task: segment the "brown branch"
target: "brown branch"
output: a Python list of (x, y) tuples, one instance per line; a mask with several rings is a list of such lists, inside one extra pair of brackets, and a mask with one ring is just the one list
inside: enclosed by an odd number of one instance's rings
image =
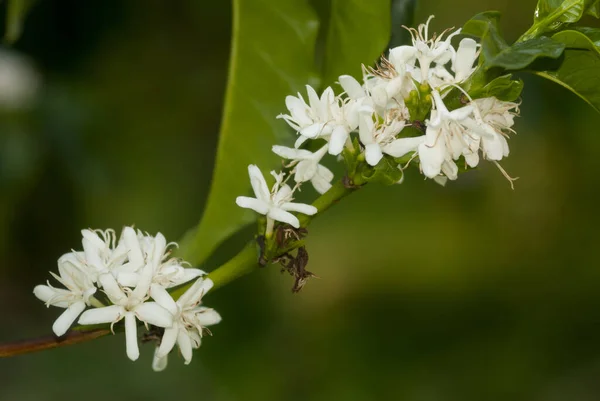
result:
[(110, 329), (103, 329), (81, 330), (71, 330), (61, 337), (49, 336), (28, 340), (24, 340), (11, 343), (0, 344), (0, 358), (9, 357), (34, 352), (85, 342), (104, 336), (111, 333)]

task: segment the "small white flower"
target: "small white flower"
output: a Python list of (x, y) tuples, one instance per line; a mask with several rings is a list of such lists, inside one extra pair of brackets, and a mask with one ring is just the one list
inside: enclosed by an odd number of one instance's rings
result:
[(314, 206), (300, 203), (293, 203), (293, 191), (288, 185), (284, 184), (281, 175), (276, 175), (273, 171), (272, 173), (277, 180), (270, 193), (263, 175), (259, 168), (255, 165), (249, 165), (248, 170), (251, 183), (256, 198), (241, 196), (237, 197), (236, 202), (238, 206), (254, 210), (258, 213), (267, 216), (267, 226), (272, 225), (274, 220), (289, 224), (295, 228), (299, 228), (300, 224), (298, 218), (289, 212), (297, 212), (309, 215), (314, 215), (318, 211)]
[(432, 63), (443, 66), (453, 58), (455, 51), (451, 44), (451, 38), (461, 33), (461, 28), (448, 35), (443, 41), (446, 32), (451, 31), (449, 29), (441, 33), (439, 36), (435, 35), (431, 38), (428, 37), (428, 30), (430, 21), (435, 17), (431, 15), (425, 24), (420, 24), (417, 29), (409, 28), (408, 29), (412, 37), (412, 42), (414, 47), (417, 51), (415, 57), (419, 62), (420, 77), (416, 75), (414, 78), (421, 82), (428, 80), (430, 76), (430, 69)]
[(156, 301), (173, 315), (173, 325), (165, 329), (160, 345), (156, 349), (152, 368), (156, 371), (163, 370), (167, 365), (168, 355), (177, 343), (186, 365), (190, 363), (192, 358), (192, 350), (199, 348), (204, 328), (221, 322), (221, 316), (214, 310), (206, 307), (200, 306), (202, 298), (214, 283), (209, 279), (199, 278), (176, 302), (162, 287), (153, 288), (152, 294)]
[(316, 190), (321, 194), (327, 192), (331, 187), (330, 183), (335, 175), (326, 167), (319, 163), (329, 148), (326, 145), (314, 153), (307, 150), (291, 148), (275, 145), (272, 149), (274, 153), (283, 158), (292, 161), (286, 166), (293, 167), (294, 178), (295, 182), (300, 183), (310, 181)]
[(149, 264), (142, 269), (137, 286), (132, 290), (127, 287), (121, 288), (112, 275), (105, 275), (104, 290), (113, 305), (89, 310), (83, 313), (77, 323), (85, 325), (108, 323), (115, 324), (124, 318), (125, 324), (126, 346), (127, 356), (134, 361), (139, 357), (139, 349), (137, 339), (137, 328), (136, 319), (148, 324), (164, 328), (169, 327), (173, 324), (172, 316), (168, 311), (155, 302), (146, 302), (152, 281), (153, 275), (153, 266)]
[(51, 274), (57, 281), (63, 285), (66, 289), (52, 287), (49, 282), (47, 285), (39, 285), (34, 288), (34, 292), (35, 296), (50, 306), (50, 305), (66, 309), (54, 323), (52, 328), (54, 333), (58, 336), (65, 334), (72, 324), (87, 306), (91, 305), (91, 298), (96, 291), (96, 288), (87, 274), (78, 267), (78, 262), (73, 254), (65, 254), (58, 261), (59, 276), (51, 272)]
[(396, 157), (397, 152), (394, 151), (396, 147), (395, 142), (397, 142), (396, 136), (401, 132), (405, 125), (405, 121), (396, 119), (384, 122), (383, 124), (376, 125), (371, 116), (363, 116), (359, 126), (359, 137), (361, 142), (365, 147), (365, 159), (369, 165), (373, 166), (377, 165), (382, 158), (384, 153)]
[(282, 114), (277, 117), (283, 119), (305, 139), (313, 139), (330, 135), (333, 129), (333, 125), (328, 123), (332, 121), (331, 107), (337, 100), (331, 87), (326, 88), (320, 98), (311, 86), (306, 85), (309, 101), (308, 105), (299, 92), (297, 97), (293, 96), (287, 96), (285, 102), (290, 114)]

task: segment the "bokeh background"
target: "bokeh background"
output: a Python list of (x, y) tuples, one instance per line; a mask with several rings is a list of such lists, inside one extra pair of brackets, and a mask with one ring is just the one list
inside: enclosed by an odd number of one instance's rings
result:
[[(444, 189), (412, 172), (402, 186), (364, 188), (315, 221), (309, 233), (310, 269), (318, 275), (299, 295), (290, 294), (292, 280), (273, 266), (234, 282), (205, 298), (224, 318), (187, 367), (173, 354), (168, 370), (158, 375), (150, 369), (152, 346), (143, 346), (141, 360), (134, 364), (125, 357), (123, 335), (112, 336), (88, 343), (0, 361), (0, 400), (248, 400), (565, 401), (600, 400), (600, 272), (599, 253), (600, 116), (576, 96), (543, 80), (526, 76), (521, 117), (511, 142), (511, 157), (502, 165), (519, 178), (515, 191), (492, 165), (464, 175)], [(0, 341), (47, 335), (60, 310), (48, 309), (32, 295), (33, 286), (48, 279), (58, 256), (79, 244), (81, 227), (118, 228), (129, 223), (175, 240), (199, 220), (210, 181), (225, 88), (231, 33), (231, 4), (226, 1), (44, 1), (35, 5), (26, 22), (24, 34), (12, 49), (3, 49), (0, 57), (24, 79), (21, 99), (9, 95), (20, 77), (0, 83)], [(434, 30), (460, 25), (477, 12), (493, 9), (503, 12), (504, 34), (513, 41), (529, 26), (536, 0), (429, 0), (418, 3), (416, 21), (435, 13)], [(220, 247), (217, 258), (233, 254), (244, 240), (243, 235)]]

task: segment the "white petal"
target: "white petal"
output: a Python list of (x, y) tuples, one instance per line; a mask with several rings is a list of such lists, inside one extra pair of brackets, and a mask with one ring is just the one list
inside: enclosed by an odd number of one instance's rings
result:
[(412, 137), (396, 139), (382, 149), (384, 153), (385, 153), (394, 157), (401, 157), (412, 151), (416, 151), (419, 145), (425, 141), (425, 135), (417, 137)]
[[(389, 84), (385, 87), (382, 85), (374, 87), (371, 91), (371, 97), (376, 106), (381, 108), (385, 108), (387, 104), (388, 100), (388, 93), (387, 86), (391, 86)], [(399, 85), (398, 87), (390, 90), (390, 92), (397, 92), (399, 89)], [(401, 84), (402, 80), (397, 80), (398, 84)]]
[(467, 165), (473, 168), (477, 166), (479, 162), (479, 155), (477, 152), (473, 152), (473, 153), (466, 154), (464, 155)]
[(451, 180), (455, 180), (457, 179), (458, 169), (457, 165), (452, 161), (450, 161), (446, 160), (442, 165), (442, 172)]
[(161, 306), (168, 311), (173, 315), (177, 314), (178, 310), (177, 305), (171, 296), (166, 290), (165, 288), (160, 285), (156, 284), (152, 284), (150, 290), (150, 296)]
[(196, 312), (195, 316), (199, 324), (204, 327), (214, 325), (220, 323), (222, 319), (220, 315), (213, 309), (204, 307), (199, 307)]
[(473, 72), (473, 64), (477, 56), (477, 43), (473, 39), (467, 38), (461, 39), (453, 64), (453, 70), (456, 72), (455, 81), (460, 82), (467, 78)]
[(420, 144), (418, 150), (421, 168), (425, 176), (429, 178), (433, 178), (441, 173), (441, 166), (445, 159), (446, 155), (445, 148), (442, 140), (438, 140), (435, 145), (429, 146), (425, 143)]
[(82, 314), (79, 319), (77, 323), (84, 325), (89, 325), (107, 323), (113, 323), (119, 321), (123, 316), (125, 312), (121, 306), (115, 305), (112, 305), (100, 308), (89, 309)]
[(379, 144), (375, 143), (365, 145), (365, 159), (369, 165), (374, 166), (378, 164), (383, 157), (382, 149)]
[(324, 178), (324, 177), (318, 174), (317, 174), (312, 178), (311, 182), (313, 186), (318, 193), (323, 194), (329, 190), (332, 186), (330, 182), (331, 181)]
[(139, 357), (139, 350), (137, 336), (137, 329), (136, 320), (134, 314), (130, 312), (125, 314), (125, 325), (126, 347), (126, 352), (128, 357), (133, 361), (137, 360)]
[(161, 263), (166, 251), (167, 241), (162, 233), (158, 232), (154, 239), (154, 245), (152, 259), (157, 265)]
[(333, 180), (334, 176), (333, 172), (326, 167), (320, 164), (317, 167), (317, 175), (321, 177), (327, 181), (327, 182), (331, 182)]
[(54, 323), (52, 327), (53, 331), (57, 336), (61, 336), (66, 333), (73, 323), (86, 307), (85, 301), (80, 301), (74, 303), (67, 308), (59, 317)]
[(343, 75), (339, 77), (338, 81), (348, 96), (353, 99), (357, 99), (366, 96), (366, 94), (360, 83), (353, 77), (349, 75)]
[(168, 362), (168, 356), (160, 357), (157, 356), (158, 348), (158, 346), (155, 350), (155, 352), (152, 364), (152, 368), (155, 372), (159, 372), (164, 370), (167, 366)]
[(361, 116), (359, 127), (359, 133), (360, 141), (366, 146), (370, 144), (374, 143), (373, 134), (374, 123), (371, 116)]
[(412, 46), (408, 46), (404, 45), (393, 48), (389, 50), (389, 59), (392, 64), (397, 70), (401, 70), (405, 64), (414, 64), (416, 57), (417, 53), (417, 49)]
[(236, 199), (236, 204), (241, 207), (253, 210), (258, 213), (264, 215), (267, 213), (270, 207), (269, 203), (262, 200), (257, 199), (244, 196), (238, 196)]
[(143, 256), (138, 237), (135, 231), (132, 227), (124, 227), (122, 233), (123, 241), (128, 251), (128, 256), (130, 263), (137, 268), (143, 267), (144, 263), (144, 256)]
[(482, 148), (485, 153), (485, 158), (489, 160), (500, 161), (503, 157), (505, 152), (505, 148), (506, 140), (501, 134), (497, 134), (490, 138), (488, 137), (482, 137)]
[(311, 158), (314, 155), (310, 151), (302, 149), (289, 148), (284, 146), (275, 145), (272, 147), (272, 151), (279, 156), (286, 159), (294, 160)]
[(187, 334), (186, 330), (184, 328), (183, 330), (179, 330), (177, 338), (177, 342), (186, 365), (190, 363), (193, 355), (192, 346), (190, 338)]
[(312, 205), (300, 203), (289, 202), (281, 205), (281, 209), (291, 212), (297, 212), (302, 213), (308, 215), (313, 215), (317, 213), (318, 209)]
[(333, 155), (339, 155), (343, 150), (345, 144), (349, 137), (349, 134), (345, 127), (341, 126), (337, 126), (333, 131), (330, 138), (328, 152)]
[(173, 323), (173, 318), (172, 314), (158, 304), (154, 302), (145, 302), (135, 307), (135, 314), (139, 320), (150, 324), (156, 326), (165, 328), (170, 327)]
[(165, 357), (168, 355), (175, 345), (179, 331), (179, 325), (175, 325), (170, 328), (166, 328), (162, 337), (160, 346), (161, 347), (157, 348), (156, 355), (160, 357)]
[[(34, 294), (37, 298), (46, 303), (52, 298), (56, 296), (58, 289), (53, 288), (46, 285), (37, 285), (34, 289)], [(52, 302), (52, 305), (64, 308), (68, 307), (68, 304), (65, 300), (60, 302)], [(66, 292), (64, 293), (66, 294), (70, 293), (65, 290), (61, 290)]]
[(291, 187), (287, 184), (282, 186), (281, 187), (277, 193), (273, 196), (273, 203), (274, 205), (278, 205), (284, 202), (292, 198), (291, 197), (293, 192)]
[(182, 275), (172, 282), (172, 284), (168, 286), (170, 287), (175, 286), (186, 283), (197, 278), (202, 276), (206, 274), (207, 273), (199, 269), (193, 268), (183, 268), (183, 275)]
[(306, 137), (307, 136), (300, 135), (295, 142), (294, 145), (295, 148), (299, 148), (302, 144), (310, 138)]
[(461, 121), (472, 115), (474, 107), (472, 105), (468, 105), (454, 110), (449, 113), (450, 118), (457, 121)]
[(212, 280), (200, 278), (183, 294), (181, 296), (177, 301), (177, 304), (183, 308), (184, 307), (192, 306), (198, 303), (202, 297), (213, 285)]
[(287, 212), (280, 208), (272, 208), (267, 215), (274, 220), (282, 222), (289, 224), (295, 228), (299, 228), (300, 224), (298, 218), (291, 213)]
[(150, 288), (152, 282), (154, 278), (154, 266), (150, 263), (145, 266), (140, 273), (139, 281), (130, 296), (139, 300), (143, 300), (147, 298)]
[(252, 188), (257, 199), (264, 201), (270, 200), (270, 192), (267, 185), (264, 177), (262, 173), (259, 168), (255, 165), (248, 165), (248, 171)]
[(81, 230), (81, 231), (83, 238), (87, 240), (88, 245), (90, 245), (90, 249), (94, 249), (98, 250), (103, 249), (106, 247), (106, 243), (100, 238), (96, 232), (88, 229), (83, 229), (85, 230)]
[(317, 170), (317, 166), (318, 160), (303, 160), (297, 164), (295, 168), (294, 181), (298, 183), (305, 182), (311, 180), (314, 175), (316, 174)]
[(119, 285), (126, 287), (132, 287), (132, 288), (136, 286), (139, 280), (140, 276), (138, 273), (128, 272), (118, 272), (117, 275), (116, 279)]
[(314, 123), (309, 126), (305, 127), (300, 130), (301, 135), (310, 139), (314, 139), (320, 136), (323, 136), (328, 134), (328, 130), (326, 128), (326, 124), (324, 123)]
[(100, 275), (98, 279), (99, 284), (101, 285), (104, 291), (113, 303), (118, 304), (123, 303), (127, 298), (116, 280), (111, 273), (106, 273)]

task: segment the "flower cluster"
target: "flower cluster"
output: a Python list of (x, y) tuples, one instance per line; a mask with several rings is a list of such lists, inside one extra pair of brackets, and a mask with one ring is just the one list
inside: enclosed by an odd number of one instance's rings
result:
[[(84, 325), (110, 323), (111, 327), (116, 323), (124, 319), (127, 357), (135, 361), (139, 356), (137, 332), (138, 322), (153, 326), (162, 336), (154, 356), (153, 368), (158, 371), (166, 368), (168, 355), (176, 343), (187, 365), (192, 360), (192, 350), (200, 346), (201, 338), (206, 326), (219, 323), (221, 318), (215, 310), (200, 305), (203, 296), (213, 285), (212, 280), (202, 277), (206, 274), (199, 269), (185, 268), (183, 261), (170, 257), (170, 247), (177, 244), (167, 243), (162, 233), (152, 236), (130, 227), (125, 227), (118, 241), (114, 230), (82, 230), (83, 251), (73, 251), (60, 257), (58, 261), (58, 274), (50, 273), (65, 288), (57, 288), (48, 283), (34, 287), (34, 295), (48, 305), (66, 309), (54, 323), (52, 329), (57, 336), (63, 336), (79, 316), (78, 323)], [(196, 280), (179, 299), (174, 300), (167, 289)]]
[[(328, 154), (339, 157), (346, 150), (373, 170), (383, 162), (402, 172), (413, 160), (423, 175), (440, 183), (457, 179), (460, 163), (465, 169), (477, 167), (481, 158), (494, 162), (513, 184), (512, 180), (497, 163), (509, 154), (507, 138), (518, 110), (518, 103), (499, 100), (493, 96), (473, 99), (465, 89), (469, 80), (477, 70), (476, 63), (479, 56), (479, 46), (472, 38), (463, 38), (455, 49), (450, 40), (460, 33), (460, 29), (429, 37), (429, 25), (433, 16), (416, 29), (409, 28), (413, 45), (391, 48), (387, 58), (382, 58), (376, 68), (363, 68), (362, 83), (348, 75), (339, 76), (339, 82), (344, 92), (337, 96), (330, 86), (319, 95), (311, 86), (307, 86), (307, 100), (300, 94), (284, 99), (289, 113), (278, 116), (297, 132), (298, 137), (293, 148), (273, 145), (273, 152), (286, 160), (287, 175), (272, 173), (276, 178), (274, 189), (269, 192), (262, 175), (256, 166), (250, 166), (249, 171), (256, 198), (238, 197), (237, 204), (267, 216), (267, 221), (276, 220), (297, 227), (297, 218), (288, 212), (293, 211), (311, 215), (317, 212), (306, 205), (291, 203), (293, 193), (302, 183), (310, 181), (318, 193), (324, 194), (330, 187), (334, 174), (320, 162)], [(281, 184), (291, 177), (296, 182), (293, 188)], [(352, 133), (357, 133), (357, 141), (352, 141)]]

